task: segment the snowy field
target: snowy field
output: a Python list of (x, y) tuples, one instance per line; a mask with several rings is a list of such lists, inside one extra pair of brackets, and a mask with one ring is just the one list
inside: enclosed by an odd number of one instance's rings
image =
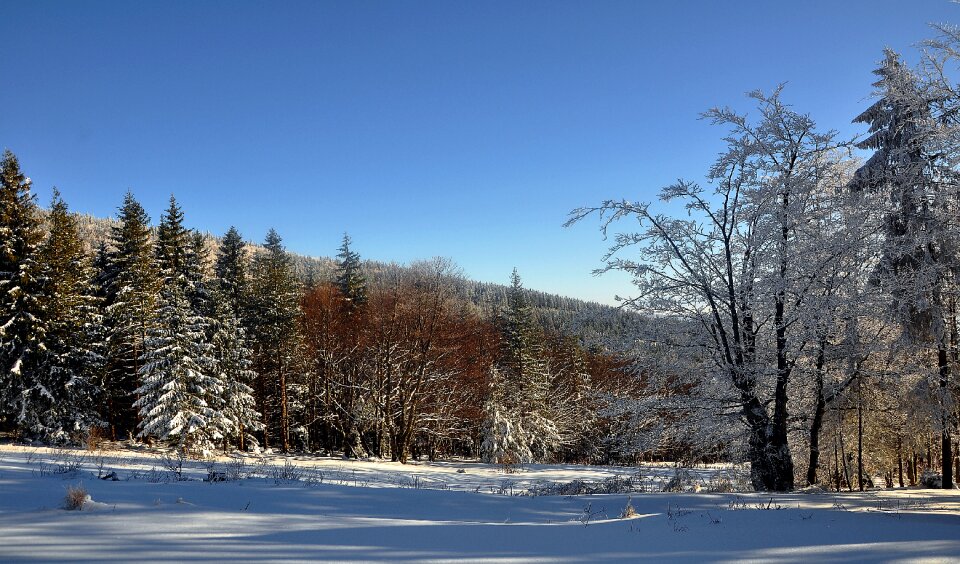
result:
[[(780, 562), (881, 561), (957, 561), (960, 557), (960, 491), (904, 490), (837, 494), (812, 492), (769, 495), (706, 492), (741, 478), (731, 469), (703, 468), (684, 480), (687, 492), (659, 492), (676, 473), (670, 466), (630, 468), (547, 465), (527, 467), (516, 473), (503, 475), (497, 467), (471, 462), (400, 464), (385, 462), (270, 457), (220, 460), (213, 464), (187, 460), (181, 472), (176, 461), (141, 449), (95, 453), (79, 450), (54, 450), (0, 445), (0, 562), (66, 561), (218, 561), (410, 561), (423, 562), (772, 561)], [(63, 510), (66, 489), (81, 485), (91, 498), (80, 511)], [(634, 493), (563, 495), (572, 491), (634, 491)], [(636, 514), (622, 518), (629, 501)], [(219, 481), (204, 481), (212, 473)]]

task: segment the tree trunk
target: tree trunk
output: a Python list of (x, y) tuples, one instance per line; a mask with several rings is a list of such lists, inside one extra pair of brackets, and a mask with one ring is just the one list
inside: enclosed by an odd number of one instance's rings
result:
[(863, 456), (863, 419), (862, 386), (862, 379), (859, 375), (857, 378), (857, 393), (858, 397), (857, 408), (858, 427), (857, 448), (858, 488), (860, 492), (864, 491), (864, 479)]
[(277, 356), (279, 379), (281, 411), (280, 416), (281, 436), (283, 452), (289, 452), (290, 448), (289, 441), (288, 400), (287, 393), (286, 374), (281, 364), (282, 360), (280, 356), (280, 351), (278, 351)]
[(756, 491), (790, 491), (793, 487), (793, 465), (785, 433), (781, 436), (771, 421), (759, 400), (754, 397), (744, 405), (744, 413), (750, 425), (750, 436), (748, 457), (751, 464), (751, 483)]
[(902, 436), (898, 435), (897, 450), (897, 462), (898, 468), (899, 488), (905, 488), (904, 479), (904, 469), (902, 451)]
[(819, 440), (825, 412), (826, 403), (823, 392), (823, 367), (825, 363), (825, 343), (821, 338), (816, 363), (816, 406), (809, 433), (809, 441), (810, 447), (808, 467), (806, 477), (806, 482), (809, 487), (816, 484), (820, 453)]
[(939, 381), (941, 398), (941, 447), (942, 489), (953, 489), (953, 467), (952, 440), (950, 432), (950, 417), (948, 411), (949, 402), (946, 397), (950, 392), (948, 385), (950, 378), (950, 368), (947, 349), (940, 345), (938, 352)]
[(847, 457), (845, 452), (842, 428), (842, 416), (840, 411), (838, 409), (838, 414), (840, 418), (838, 426), (838, 433), (840, 449), (841, 459), (843, 466), (844, 477), (849, 491), (853, 491), (852, 483), (847, 462)]
[(838, 449), (838, 444), (835, 436), (834, 445), (834, 461), (835, 487), (836, 491), (839, 493), (841, 486), (840, 463)]

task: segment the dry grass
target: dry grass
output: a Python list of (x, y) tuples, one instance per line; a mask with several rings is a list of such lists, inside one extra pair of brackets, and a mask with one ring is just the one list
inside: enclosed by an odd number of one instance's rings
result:
[(68, 486), (64, 501), (64, 509), (69, 510), (83, 510), (83, 508), (90, 499), (90, 497), (86, 489), (81, 485), (77, 485), (75, 486)]

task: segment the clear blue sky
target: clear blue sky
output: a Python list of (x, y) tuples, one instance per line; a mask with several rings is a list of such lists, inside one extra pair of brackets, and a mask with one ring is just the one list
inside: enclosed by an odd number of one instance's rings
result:
[(130, 187), (156, 221), (171, 192), (183, 203), (189, 225), (220, 234), (235, 224), (248, 239), (261, 241), (270, 226), (276, 227), (290, 250), (310, 255), (333, 255), (343, 232), (348, 230), (363, 258), (402, 262), (439, 255), (452, 257), (472, 278), (505, 283), (516, 265), (528, 287), (605, 302), (631, 289), (624, 276), (591, 277), (606, 246), (593, 222), (568, 229), (560, 227), (570, 209), (607, 198), (653, 199), (658, 188), (681, 177), (699, 180), (720, 148), (720, 132), (696, 116), (714, 104), (747, 108), (743, 92), (787, 81), (786, 99), (826, 127), (854, 134), (850, 121), (869, 102), (871, 72), (886, 45), (916, 57), (911, 45), (931, 35), (928, 21), (960, 21), (960, 8), (944, 0), (889, 1), (627, 2), (24, 2), (5, 0), (0, 7), (0, 145), (17, 152), (44, 205), (56, 184), (73, 209), (101, 216), (112, 215)]

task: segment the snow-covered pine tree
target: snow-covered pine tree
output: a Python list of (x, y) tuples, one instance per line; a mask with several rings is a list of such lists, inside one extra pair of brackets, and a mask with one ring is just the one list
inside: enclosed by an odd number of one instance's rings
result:
[(35, 198), (31, 191), (31, 181), (21, 172), (17, 157), (7, 149), (0, 161), (0, 413), (3, 426), (21, 433), (41, 434), (45, 431), (38, 422), (43, 409), (53, 400), (52, 393), (46, 388), (39, 364), (46, 347), (46, 318), (42, 296), (42, 273), (37, 254), (42, 237)]
[(224, 389), (210, 362), (213, 346), (207, 343), (206, 325), (201, 317), (194, 315), (182, 288), (177, 284), (166, 284), (161, 293), (161, 306), (158, 311), (161, 322), (150, 329), (141, 360), (140, 376), (142, 382), (136, 393), (139, 398), (133, 405), (139, 409), (140, 420), (138, 437), (154, 436), (162, 440), (175, 440), (180, 451), (205, 453), (213, 450), (222, 437), (221, 428), (217, 423), (219, 415), (209, 403), (210, 397), (220, 397)]
[(336, 283), (341, 293), (348, 302), (354, 308), (362, 307), (367, 301), (367, 283), (362, 271), (362, 265), (359, 254), (350, 249), (351, 239), (345, 232), (337, 257), (337, 274)]
[(938, 100), (917, 75), (902, 62), (898, 54), (888, 48), (880, 67), (873, 72), (881, 78), (875, 83), (879, 99), (853, 121), (870, 125), (870, 135), (858, 144), (859, 148), (875, 150), (874, 154), (856, 173), (851, 187), (856, 190), (881, 191), (891, 194), (884, 224), (885, 241), (878, 280), (889, 289), (893, 299), (892, 310), (914, 342), (926, 344), (937, 357), (937, 384), (939, 388), (939, 420), (944, 488), (953, 488), (953, 453), (951, 431), (955, 425), (951, 352), (957, 343), (951, 343), (951, 323), (955, 323), (957, 282), (956, 274), (960, 269), (960, 233), (955, 220), (960, 211), (957, 202), (960, 184), (955, 167), (958, 150), (957, 134), (935, 110)]
[(223, 237), (217, 253), (214, 270), (216, 279), (213, 284), (213, 293), (215, 308), (216, 329), (213, 340), (219, 373), (224, 385), (223, 407), (230, 431), (228, 436), (236, 440), (237, 447), (244, 450), (257, 443), (253, 433), (263, 430), (262, 416), (257, 410), (252, 386), (257, 382), (257, 375), (252, 369), (252, 352), (248, 346), (247, 328), (242, 316), (251, 312), (248, 301), (249, 280), (247, 274), (247, 260), (245, 244), (237, 229), (232, 226)]
[(217, 408), (220, 412), (217, 421), (223, 435), (228, 438), (233, 439), (240, 450), (246, 450), (249, 446), (256, 445), (256, 440), (252, 434), (263, 429), (260, 413), (256, 410), (256, 403), (251, 385), (255, 382), (256, 374), (252, 369), (251, 352), (245, 344), (245, 333), (235, 313), (230, 306), (229, 299), (217, 293), (214, 300), (216, 324), (214, 326), (213, 343), (218, 377), (221, 382), (223, 391), (217, 400)]
[(253, 262), (250, 297), (247, 314), (251, 324), (250, 341), (257, 380), (255, 389), (259, 411), (264, 417), (264, 446), (268, 448), (273, 440), (277, 440), (286, 452), (290, 447), (289, 392), (295, 359), (295, 351), (298, 340), (297, 325), (299, 314), (299, 290), (290, 257), (284, 248), (280, 236), (271, 228), (266, 238), (263, 252), (256, 256)]
[[(518, 457), (522, 463), (526, 451), (530, 452), (533, 460), (546, 460), (559, 448), (561, 439), (550, 409), (549, 396), (552, 379), (541, 343), (542, 337), (535, 325), (532, 310), (526, 300), (519, 274), (513, 269), (507, 300), (508, 306), (501, 317), (502, 345), (502, 356), (498, 365), (497, 378), (492, 379), (494, 402), (487, 405), (494, 410), (487, 413), (488, 420), (495, 415), (502, 420), (510, 420), (511, 425), (493, 424), (492, 418), (485, 427), (494, 433), (509, 429), (515, 436), (509, 442), (518, 446)], [(490, 444), (502, 444), (504, 438), (488, 437), (484, 442)]]
[(528, 434), (524, 431), (522, 419), (518, 414), (514, 402), (508, 399), (503, 374), (496, 367), (492, 367), (489, 375), (490, 383), (490, 394), (484, 406), (485, 417), (482, 429), (483, 439), (481, 446), (481, 453), (484, 461), (500, 465), (509, 470), (515, 465), (533, 462), (533, 455), (529, 446)]
[(203, 328), (206, 343), (212, 345), (208, 355), (198, 362), (202, 368), (218, 380), (223, 393), (207, 397), (207, 402), (213, 413), (207, 425), (218, 430), (209, 432), (228, 438), (235, 437), (246, 429), (259, 430), (258, 419), (246, 412), (251, 408), (253, 400), (245, 384), (252, 376), (249, 370), (249, 351), (244, 345), (244, 334), (236, 316), (215, 290), (217, 284), (206, 276), (208, 259), (205, 237), (198, 231), (189, 232), (184, 268), (187, 298), (193, 315), (197, 317)]
[(156, 312), (160, 279), (154, 259), (148, 216), (131, 192), (127, 192), (119, 212), (120, 224), (112, 229), (111, 242), (113, 249), (110, 253), (108, 263), (100, 274), (104, 287), (105, 305), (104, 324), (108, 333), (107, 365), (104, 389), (105, 402), (103, 414), (110, 426), (111, 435), (115, 438), (135, 434), (137, 427), (137, 414), (133, 407), (134, 392), (139, 386), (141, 359), (147, 334), (156, 326)]
[(49, 404), (37, 414), (35, 426), (42, 427), (47, 438), (55, 440), (76, 439), (92, 427), (102, 423), (97, 409), (100, 404), (100, 379), (103, 367), (101, 316), (93, 286), (93, 270), (78, 231), (77, 223), (58, 191), (54, 189), (48, 220), (49, 234), (39, 251), (43, 274), (45, 311), (47, 318), (47, 336), (42, 375), (46, 380), (45, 388), (50, 392)]

